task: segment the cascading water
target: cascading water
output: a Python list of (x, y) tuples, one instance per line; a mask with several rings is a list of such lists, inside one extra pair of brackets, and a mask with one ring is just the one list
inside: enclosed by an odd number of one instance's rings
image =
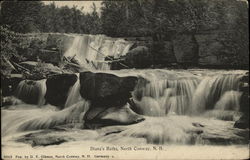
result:
[(83, 100), (83, 99), (80, 94), (80, 85), (79, 74), (80, 73), (76, 74), (78, 78), (74, 85), (72, 86), (68, 94), (68, 97), (65, 104), (65, 108), (69, 107), (74, 104), (82, 100)]
[[(239, 81), (242, 74), (227, 74), (223, 75), (219, 74), (209, 75), (202, 75), (198, 76), (194, 74), (187, 74), (183, 72), (161, 70), (151, 71), (143, 70), (133, 75), (137, 74), (142, 77), (150, 81), (148, 83), (139, 89), (135, 89), (133, 92), (133, 99), (140, 114), (151, 116), (165, 116), (174, 114), (181, 115), (202, 115), (205, 111), (212, 110), (218, 110), (222, 111), (229, 110), (237, 112), (239, 109), (239, 101), (241, 94), (239, 91)], [(27, 103), (36, 104), (40, 106), (45, 104), (44, 96), (46, 91), (46, 86), (45, 84), (46, 80), (34, 81), (29, 81), (21, 81), (17, 89), (16, 96)], [(86, 102), (80, 95), (80, 89), (79, 74), (77, 74), (78, 79), (69, 91), (63, 112), (55, 113), (60, 117), (59, 114), (66, 112), (69, 114), (71, 113), (70, 108), (80, 102)], [(33, 125), (39, 128), (33, 127), (33, 129), (39, 129), (45, 127), (56, 125), (57, 123), (49, 118), (47, 120), (42, 120), (35, 116), (32, 120), (28, 119), (27, 121), (35, 123), (35, 118), (40, 125)], [(122, 74), (118, 71), (117, 74), (123, 76), (129, 75), (128, 73)], [(23, 126), (24, 120), (20, 121)], [(25, 118), (26, 113), (21, 116)], [(74, 107), (74, 111), (78, 107)], [(56, 118), (59, 122), (60, 118)]]
[[(241, 74), (210, 75), (198, 76), (195, 75), (186, 77), (170, 77), (173, 76), (166, 71), (167, 78), (159, 78), (157, 79), (155, 75), (151, 77), (150, 83), (146, 85), (143, 89), (138, 90), (140, 91), (135, 90), (133, 95), (135, 103), (138, 107), (142, 114), (153, 116), (165, 116), (166, 114), (191, 115), (199, 115), (205, 111), (214, 109), (223, 110), (228, 110), (239, 111), (239, 101), (241, 94), (239, 91), (239, 82)], [(147, 78), (150, 76), (146, 73), (145, 78)]]
[(20, 82), (16, 90), (15, 96), (20, 99), (27, 103), (34, 104), (40, 105), (38, 106), (44, 105), (45, 101), (44, 97), (46, 92), (46, 84), (45, 86), (46, 80), (44, 79), (42, 80), (36, 81), (28, 80), (24, 80)]
[[(192, 144), (196, 143), (201, 144), (206, 143), (199, 135), (201, 126), (204, 125), (209, 128), (206, 132), (208, 138), (217, 134), (227, 137), (227, 132), (233, 135), (234, 130), (230, 129), (233, 120), (239, 119), (239, 102), (241, 95), (239, 88), (240, 80), (246, 71), (239, 71), (231, 72), (223, 71), (225, 74), (219, 72), (203, 70), (202, 71), (182, 70), (135, 70), (122, 70), (120, 71), (104, 71), (107, 73), (112, 73), (119, 76), (129, 76), (134, 75), (146, 79), (148, 83), (141, 81), (133, 92), (133, 98), (139, 113), (146, 116), (146, 120), (137, 124), (125, 126), (112, 126), (96, 131), (100, 135), (94, 140), (110, 143), (124, 143), (129, 142), (165, 144), (173, 143), (174, 144)], [(83, 117), (91, 104), (80, 96), (80, 89), (79, 74), (77, 74), (78, 79), (74, 85), (68, 90), (68, 97), (65, 104), (64, 109), (60, 110), (53, 106), (47, 105), (40, 107), (33, 105), (18, 105), (14, 108), (10, 109), (2, 110), (2, 135), (7, 136), (19, 132), (52, 128), (56, 126), (65, 125), (69, 125), (74, 126), (79, 129), (84, 124)], [(43, 99), (46, 89), (45, 80), (32, 82), (26, 81), (21, 82), (17, 90), (17, 97), (25, 100), (29, 97), (39, 97)], [(36, 104), (43, 104), (40, 100), (36, 99)], [(103, 133), (116, 133), (114, 137), (114, 134), (106, 135)], [(229, 120), (223, 121), (217, 119)]]
[(3, 123), (2, 124), (1, 131), (1, 135), (5, 136), (11, 134), (23, 131), (29, 131), (43, 129), (47, 129), (52, 128), (56, 126), (68, 124), (72, 124), (79, 123), (83, 124), (83, 117), (89, 107), (89, 102), (84, 100), (82, 100), (63, 110), (59, 111), (58, 111), (56, 107), (49, 105), (43, 106), (43, 108), (38, 108), (34, 107), (30, 109), (29, 105), (20, 105), (16, 107), (18, 108), (22, 108), (22, 110), (3, 110), (1, 119)]
[(110, 69), (110, 65), (108, 61), (105, 61), (105, 57), (110, 56), (117, 58), (126, 54), (129, 50), (132, 45), (132, 43), (124, 40), (122, 39), (118, 39), (107, 37), (103, 35), (79, 35), (74, 37), (73, 43), (71, 46), (64, 54), (65, 57), (73, 57), (84, 67), (90, 70), (108, 70)]

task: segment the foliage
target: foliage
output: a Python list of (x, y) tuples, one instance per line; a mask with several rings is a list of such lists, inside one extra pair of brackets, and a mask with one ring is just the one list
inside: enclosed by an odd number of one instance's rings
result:
[(22, 33), (37, 32), (50, 32), (73, 33), (96, 34), (105, 34), (111, 36), (152, 36), (158, 39), (170, 39), (177, 34), (181, 34), (184, 32), (189, 32), (193, 33), (207, 30), (224, 29), (231, 29), (237, 27), (238, 17), (242, 16), (243, 11), (239, 10), (240, 1), (232, 0), (132, 0), (134, 1), (125, 0), (121, 1), (103, 1), (102, 4), (100, 16), (98, 15), (95, 3), (92, 4), (92, 13), (84, 13), (84, 8), (78, 9), (76, 5), (72, 8), (65, 6), (59, 8), (53, 3), (46, 5), (40, 1), (14, 1), (4, 1), (1, 5), (1, 24), (9, 25), (11, 30)]
[(28, 79), (38, 80), (47, 78), (50, 73), (50, 70), (49, 70), (47, 66), (46, 68), (46, 64), (40, 61), (39, 60), (37, 64), (33, 69), (32, 71), (31, 69), (31, 73), (33, 74), (27, 74), (24, 76)]
[(12, 31), (8, 30), (8, 28), (6, 27), (0, 26), (0, 33), (1, 39), (0, 43), (1, 49), (1, 60), (4, 57), (8, 59), (14, 54), (16, 54), (16, 51), (14, 47), (13, 48), (13, 44), (12, 42), (15, 38), (16, 37), (16, 33)]
[(6, 24), (4, 25), (9, 25), (11, 30), (21, 33), (42, 32), (49, 32), (72, 33), (89, 33), (94, 34), (101, 33), (100, 24), (100, 18), (97, 13), (95, 5), (93, 3), (93, 12), (85, 14), (75, 6), (72, 8), (67, 7), (69, 6), (65, 6), (58, 8), (56, 7), (55, 2), (49, 5), (45, 5), (40, 1), (4, 1), (1, 5), (1, 25)]
[[(158, 44), (163, 41), (170, 41), (180, 34), (195, 34), (209, 31), (230, 31), (229, 34), (220, 33), (221, 41), (226, 48), (234, 54), (231, 59), (225, 59), (225, 63), (239, 64), (243, 58), (245, 65), (249, 63), (247, 56), (249, 51), (248, 28), (248, 9), (244, 8), (241, 1), (233, 0), (132, 0), (124, 0), (122, 1), (103, 1), (100, 14), (96, 11), (98, 10), (93, 2), (91, 13), (84, 13), (84, 8), (78, 9), (76, 5), (71, 8), (64, 6), (59, 8), (53, 3), (46, 5), (40, 1), (5, 1), (1, 2), (1, 13), (0, 17), (1, 31), (1, 57), (16, 59), (22, 58), (18, 53), (19, 50), (25, 50), (26, 47), (19, 33), (46, 32), (74, 33), (87, 34), (103, 34), (114, 37), (125, 37), (148, 36), (152, 37), (156, 44)], [(158, 46), (153, 48), (160, 50)]]
[(42, 2), (36, 1), (29, 1), (31, 2), (25, 1), (3, 1), (1, 5), (1, 23), (9, 25), (11, 30), (22, 33), (31, 32), (35, 32), (39, 31), (39, 21), (40, 16), (39, 15), (42, 6)]
[[(240, 2), (233, 0), (162, 0), (161, 1), (155, 0), (136, 0), (132, 1), (126, 0), (123, 1), (103, 1), (101, 11), (102, 18), (101, 16), (103, 31), (104, 33), (111, 36), (137, 36), (138, 34), (142, 36), (152, 36), (158, 39), (170, 39), (177, 34), (182, 34), (186, 32), (193, 33), (209, 30), (232, 29), (233, 25), (237, 24), (238, 17), (243, 13), (248, 13), (239, 9)], [(244, 15), (246, 19), (248, 15)], [(248, 21), (244, 21), (245, 24)]]

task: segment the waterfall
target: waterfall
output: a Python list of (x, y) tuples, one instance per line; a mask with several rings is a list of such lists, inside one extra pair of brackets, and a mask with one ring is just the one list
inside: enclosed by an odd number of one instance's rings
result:
[(212, 75), (208, 75), (196, 76), (197, 75), (182, 77), (174, 77), (166, 71), (165, 76), (155, 78), (157, 74), (147, 73), (143, 76), (151, 81), (141, 89), (133, 91), (133, 98), (137, 108), (141, 114), (152, 116), (164, 116), (168, 114), (189, 115), (200, 115), (206, 111), (211, 110), (226, 110), (239, 111), (239, 101), (241, 96), (241, 92), (239, 90), (240, 79), (241, 75), (237, 74)]
[[(240, 98), (242, 93), (239, 91), (240, 81), (245, 72), (234, 72), (236, 73), (226, 72), (224, 74), (213, 72), (207, 72), (193, 73), (192, 71), (182, 70), (135, 70), (125, 70), (121, 71), (105, 71), (120, 76), (136, 75), (144, 80), (138, 81), (139, 83), (132, 93), (132, 97), (137, 111), (141, 114), (148, 116), (160, 117), (164, 118), (165, 117), (183, 115), (192, 117), (196, 116), (207, 117), (212, 117), (224, 120), (236, 120), (239, 116), (238, 112), (240, 107)], [(41, 80), (37, 81), (27, 80), (21, 81), (16, 90), (15, 96), (28, 104), (18, 105), (2, 111), (2, 124), (2, 134), (5, 135), (12, 133), (28, 130), (32, 130), (52, 128), (59, 125), (74, 124), (79, 123), (82, 125), (84, 124), (83, 117), (88, 109), (90, 104), (90, 103), (81, 97), (80, 92), (79, 73), (76, 73), (78, 78), (75, 84), (68, 91), (68, 97), (64, 106), (64, 109), (58, 110), (55, 106), (45, 105), (44, 96), (46, 92), (46, 80)], [(29, 104), (36, 104), (34, 105), (27, 105)], [(145, 78), (147, 82), (145, 84)]]
[(78, 78), (74, 85), (72, 86), (68, 94), (68, 97), (65, 104), (65, 108), (66, 108), (82, 100), (83, 99), (80, 94), (80, 86), (79, 73), (76, 74)]
[(90, 70), (109, 70), (110, 66), (109, 61), (105, 61), (105, 57), (110, 56), (114, 57), (115, 58), (126, 55), (132, 45), (132, 43), (124, 40), (123, 39), (113, 38), (107, 37), (103, 35), (79, 35), (75, 36), (72, 44), (69, 48), (64, 54), (65, 57), (73, 57), (78, 61), (80, 65)]
[[(2, 123), (4, 121), (2, 124), (1, 131), (1, 135), (5, 136), (11, 133), (15, 133), (23, 131), (27, 131), (52, 128), (59, 125), (72, 124), (81, 123), (79, 124), (83, 125), (83, 117), (88, 109), (89, 107), (89, 102), (84, 100), (82, 100), (63, 110), (59, 111), (54, 107), (49, 105), (45, 106), (42, 108), (36, 108), (34, 105), (34, 109), (10, 110), (2, 110), (2, 115), (1, 119)], [(23, 108), (28, 107), (26, 106), (28, 105), (24, 104), (17, 107)]]
[[(140, 114), (151, 116), (164, 116), (169, 114), (188, 115), (200, 115), (206, 111), (215, 109), (218, 110), (226, 110), (239, 111), (240, 105), (239, 101), (242, 93), (239, 90), (240, 79), (243, 74), (229, 74), (199, 75), (201, 76), (180, 73), (173, 71), (165, 71), (159, 70), (154, 72), (142, 71), (141, 72), (140, 76), (150, 81), (146, 84), (137, 84), (144, 87), (136, 88), (132, 93), (135, 104)], [(44, 97), (46, 90), (46, 80), (35, 81), (25, 80), (18, 85), (15, 96), (25, 102), (31, 104), (44, 105), (45, 102)], [(68, 90), (68, 97), (64, 106), (67, 108), (83, 100), (80, 94), (80, 90), (79, 73), (76, 73), (78, 78), (75, 84)], [(174, 73), (178, 73), (175, 76)]]
[(26, 103), (32, 104), (36, 104), (39, 106), (44, 105), (45, 101), (44, 97), (46, 92), (46, 80), (44, 79), (42, 80), (37, 81), (29, 80), (24, 80), (19, 83), (17, 88), (15, 92), (15, 96), (20, 99)]

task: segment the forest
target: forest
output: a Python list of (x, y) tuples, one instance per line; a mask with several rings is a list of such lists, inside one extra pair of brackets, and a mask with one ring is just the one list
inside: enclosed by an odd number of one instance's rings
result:
[(3, 159), (61, 159), (65, 158), (92, 159), (98, 158), (113, 159), (143, 159), (142, 155), (148, 159), (249, 159), (249, 27), (248, 20), (249, 8), (247, 0), (104, 0), (98, 3), (88, 1), (91, 6), (91, 12), (87, 6), (87, 0), (77, 1), (80, 6), (61, 6), (58, 2), (28, 1), (15, 1), (0, 1), (0, 45), (1, 49), (0, 62), (1, 88), (0, 86), (1, 118), (1, 136), (3, 152)]
[[(92, 5), (92, 13), (84, 13), (84, 8), (78, 9), (77, 5), (70, 9), (68, 6), (57, 8), (54, 2), (47, 6), (41, 1), (32, 1), (27, 2), (23, 1), (5, 1), (1, 2), (1, 13), (0, 17), (1, 21), (1, 25), (8, 26), (10, 30), (20, 33), (43, 32), (77, 33), (92, 34), (103, 34), (116, 37), (121, 36), (125, 37), (140, 36), (151, 36), (156, 33), (161, 34), (162, 37), (171, 37), (171, 35), (179, 34), (185, 32), (194, 32), (219, 29), (236, 29), (245, 31), (248, 27), (247, 14), (238, 9), (241, 4), (235, 0), (204, 0), (200, 1), (194, 0), (169, 0), (165, 1), (143, 0), (135, 0), (133, 1), (126, 0), (122, 1), (102, 1), (101, 13), (98, 13), (95, 4)], [(235, 26), (235, 21), (240, 22)]]
[[(137, 0), (131, 1), (127, 0), (121, 1), (102, 1), (100, 11), (98, 13), (94, 2), (92, 5), (92, 13), (85, 12), (83, 7), (79, 9), (77, 6), (70, 8), (68, 6), (58, 7), (53, 3), (46, 5), (41, 1), (1, 1), (0, 25), (1, 35), (1, 61), (7, 61), (11, 58), (18, 62), (25, 58), (19, 51), (26, 47), (22, 38), (24, 34), (37, 33), (66, 33), (89, 34), (93, 35), (102, 34), (112, 37), (149, 37), (152, 41), (149, 47), (152, 56), (153, 53), (153, 65), (163, 64), (163, 66), (171, 60), (176, 58), (169, 58), (169, 54), (165, 54), (166, 50), (172, 51), (176, 48), (183, 51), (190, 45), (188, 41), (197, 46), (197, 37), (195, 41), (195, 36), (200, 35), (207, 35), (207, 33), (219, 33), (217, 38), (211, 41), (219, 42), (222, 47), (222, 51), (215, 51), (220, 55), (214, 55), (220, 58), (223, 64), (238, 65), (248, 66), (249, 45), (248, 34), (248, 10), (244, 1), (228, 0), (203, 0), (201, 1), (195, 0)], [(180, 36), (190, 35), (186, 43), (180, 44), (185, 41)], [(171, 42), (170, 49), (164, 49), (165, 42)], [(190, 52), (204, 52), (199, 46), (200, 51), (196, 51), (198, 47), (193, 47)], [(174, 46), (176, 42), (185, 47)], [(150, 58), (146, 57), (143, 63)], [(192, 56), (188, 61), (193, 61)], [(147, 66), (151, 66), (151, 61)], [(142, 66), (138, 62), (139, 68)], [(177, 62), (183, 62), (178, 60), (177, 56)], [(34, 44), (33, 48), (38, 44)], [(162, 47), (164, 51), (160, 51)], [(198, 58), (196, 53), (196, 59)]]

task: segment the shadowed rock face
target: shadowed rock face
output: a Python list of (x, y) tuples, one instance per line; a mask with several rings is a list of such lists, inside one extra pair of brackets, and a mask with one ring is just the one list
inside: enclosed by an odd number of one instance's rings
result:
[(48, 102), (50, 104), (61, 107), (61, 109), (63, 108), (65, 103), (67, 99), (69, 89), (72, 87), (77, 80), (77, 76), (74, 74), (59, 74), (61, 75), (56, 75), (48, 78), (46, 82), (47, 91), (46, 92), (45, 96), (46, 102)]
[(131, 93), (134, 89), (138, 82), (138, 78), (130, 76), (126, 77), (119, 77), (115, 75), (105, 73), (101, 73), (82, 72), (80, 75), (80, 93), (83, 98), (91, 101), (91, 107), (87, 112), (84, 119), (85, 121), (85, 127), (93, 129), (105, 126), (116, 125), (125, 125), (132, 124), (140, 122), (144, 120), (144, 118), (132, 111), (128, 105), (126, 105), (129, 100), (132, 96)]
[(235, 122), (234, 127), (243, 129), (248, 128), (249, 128), (249, 98), (249, 74), (248, 72), (241, 78), (240, 82), (241, 82), (240, 86), (240, 90), (242, 93), (242, 95), (240, 99), (240, 110), (243, 114), (240, 118), (240, 119)]
[(15, 90), (20, 82), (21, 80), (22, 82), (23, 78), (15, 77), (11, 78), (7, 78), (1, 75), (1, 84), (2, 96), (9, 96), (13, 95)]
[(93, 107), (115, 107), (124, 106), (128, 101), (130, 97), (132, 97), (131, 93), (136, 85), (137, 83), (137, 77), (131, 77), (133, 76), (125, 77), (119, 77), (111, 74), (103, 73), (99, 73), (84, 72), (80, 73), (80, 93), (82, 97), (86, 99), (91, 101), (92, 108)]
[(133, 49), (128, 52), (125, 58), (125, 64), (128, 64), (128, 66), (137, 68), (146, 68), (150, 66), (151, 64), (152, 66), (152, 56), (149, 51), (149, 48), (145, 46), (137, 46), (137, 47)]
[(88, 128), (95, 129), (101, 127), (115, 125), (126, 125), (138, 123), (144, 120), (143, 116), (137, 114), (130, 109), (129, 105), (125, 105), (125, 106), (117, 108), (117, 107), (104, 108), (98, 107), (90, 109), (86, 114), (85, 119), (85, 127)]

